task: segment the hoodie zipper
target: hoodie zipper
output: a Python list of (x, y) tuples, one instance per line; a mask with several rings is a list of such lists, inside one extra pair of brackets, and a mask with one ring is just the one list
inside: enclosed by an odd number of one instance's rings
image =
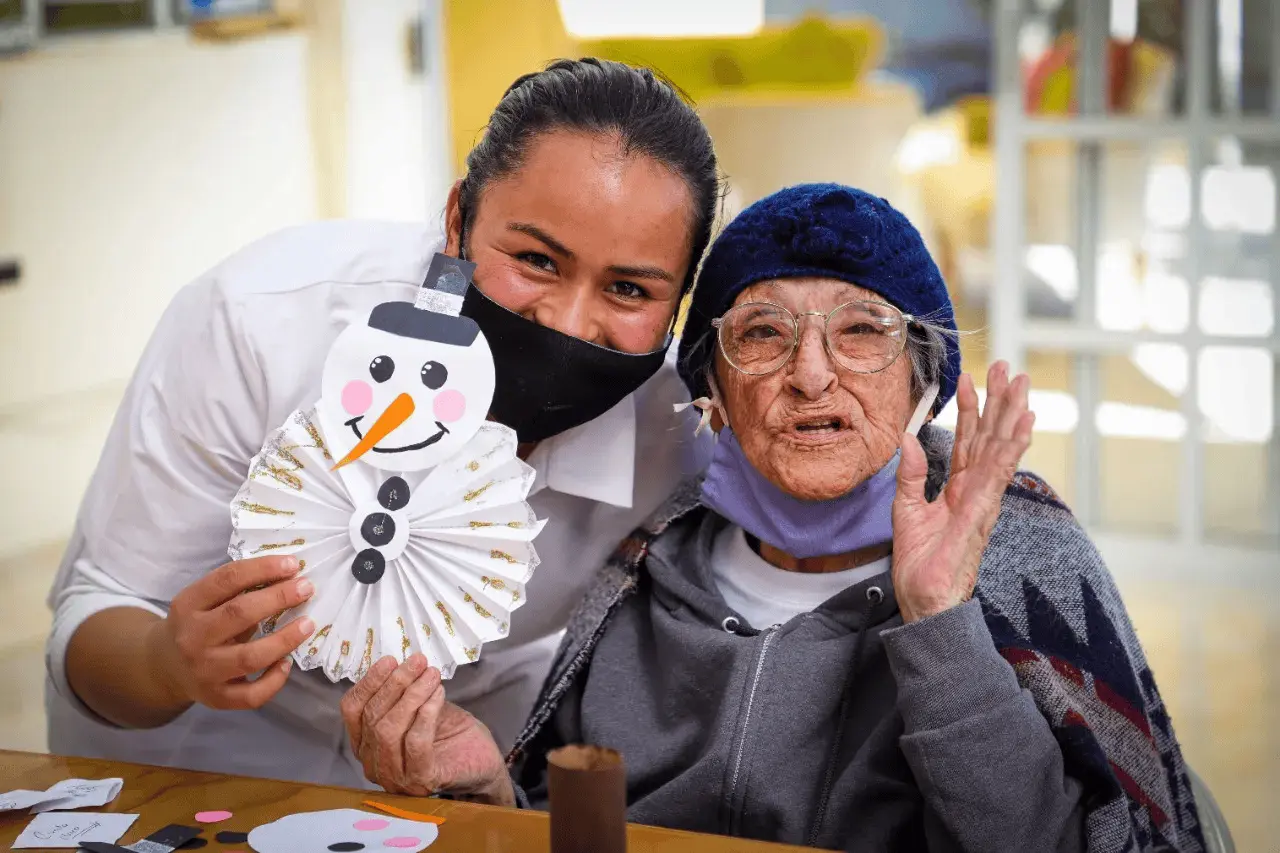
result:
[(741, 772), (742, 763), (749, 731), (755, 696), (759, 686), (766, 657), (777, 630), (780, 626), (775, 624), (764, 631), (761, 649), (756, 662), (742, 722), (742, 734), (733, 761), (733, 768), (728, 799), (728, 824), (726, 828), (729, 834), (733, 834), (738, 813), (736, 805), (736, 798)]

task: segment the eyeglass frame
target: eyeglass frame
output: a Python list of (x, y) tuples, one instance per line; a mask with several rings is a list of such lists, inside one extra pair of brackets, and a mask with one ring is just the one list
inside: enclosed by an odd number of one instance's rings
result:
[[(881, 300), (851, 300), (835, 307), (828, 312), (808, 311), (795, 314), (784, 306), (769, 302), (748, 302), (732, 306), (719, 317), (713, 319), (710, 324), (716, 331), (716, 344), (728, 364), (740, 373), (750, 376), (767, 376), (780, 370), (792, 360), (799, 348), (801, 339), (800, 318), (807, 316), (823, 317), (823, 346), (829, 357), (837, 364), (852, 372), (862, 375), (872, 375), (888, 369), (899, 359), (906, 348), (909, 335), (904, 335), (899, 349), (887, 363), (875, 370), (860, 370), (850, 367), (832, 350), (829, 333), (829, 319), (836, 313), (852, 305), (878, 305), (897, 313), (902, 318), (904, 330), (911, 325), (922, 326), (922, 322), (915, 316), (902, 311), (895, 306)], [(759, 305), (779, 309), (792, 319), (794, 330), (793, 342), (790, 351), (774, 368), (757, 373), (752, 373), (738, 366), (725, 350), (722, 335), (725, 316), (734, 311), (752, 305)]]

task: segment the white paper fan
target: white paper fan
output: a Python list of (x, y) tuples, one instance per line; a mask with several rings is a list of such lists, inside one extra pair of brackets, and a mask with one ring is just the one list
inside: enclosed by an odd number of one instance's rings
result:
[(388, 654), (402, 660), (419, 651), (449, 679), (458, 665), (477, 660), (483, 643), (507, 636), (512, 613), (525, 602), (525, 586), (539, 562), (532, 541), (543, 526), (525, 500), (534, 482), (535, 471), (518, 458), (515, 431), (495, 423), (484, 423), (459, 452), (427, 470), (397, 472), (357, 463), (333, 471), (334, 460), (315, 410), (293, 413), (252, 461), (249, 476), (232, 503), (233, 537), (229, 553), (233, 560), (269, 554), (295, 554), (317, 589), (310, 602), (270, 618), (260, 626), (264, 634), (305, 615), (315, 620), (315, 634), (293, 654), (302, 669), (322, 668), (331, 681), (360, 680), (373, 662)]

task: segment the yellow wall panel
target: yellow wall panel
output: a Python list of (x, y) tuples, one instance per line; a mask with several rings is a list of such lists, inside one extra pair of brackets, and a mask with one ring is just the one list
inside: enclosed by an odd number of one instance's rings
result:
[(520, 75), (537, 70), (556, 58), (579, 56), (581, 50), (564, 29), (555, 0), (445, 0), (446, 68), (454, 166), (457, 174), (462, 174), (466, 155), (480, 136), (490, 114), (510, 84)]

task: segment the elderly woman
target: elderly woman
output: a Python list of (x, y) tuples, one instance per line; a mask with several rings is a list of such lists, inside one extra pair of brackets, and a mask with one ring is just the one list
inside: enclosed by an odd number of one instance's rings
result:
[[(546, 802), (547, 752), (561, 744), (584, 742), (614, 747), (625, 756), (630, 821), (850, 851), (1043, 851), (1200, 850), (1202, 844), (1184, 765), (1167, 716), (1115, 588), (1084, 533), (1046, 484), (1015, 469), (1031, 435), (1027, 379), (993, 366), (981, 413), (971, 377), (963, 377), (948, 292), (917, 231), (884, 200), (838, 185), (786, 189), (750, 207), (723, 232), (704, 263), (682, 345), (680, 371), (719, 436), (712, 465), (618, 551), (573, 620), (541, 699), (511, 758), (514, 786), (484, 730), (448, 702), (426, 661), (381, 661), (343, 703), (349, 730), (370, 778), (394, 790), (423, 794), (443, 790), (499, 803)], [(956, 435), (921, 424), (958, 392)]]

